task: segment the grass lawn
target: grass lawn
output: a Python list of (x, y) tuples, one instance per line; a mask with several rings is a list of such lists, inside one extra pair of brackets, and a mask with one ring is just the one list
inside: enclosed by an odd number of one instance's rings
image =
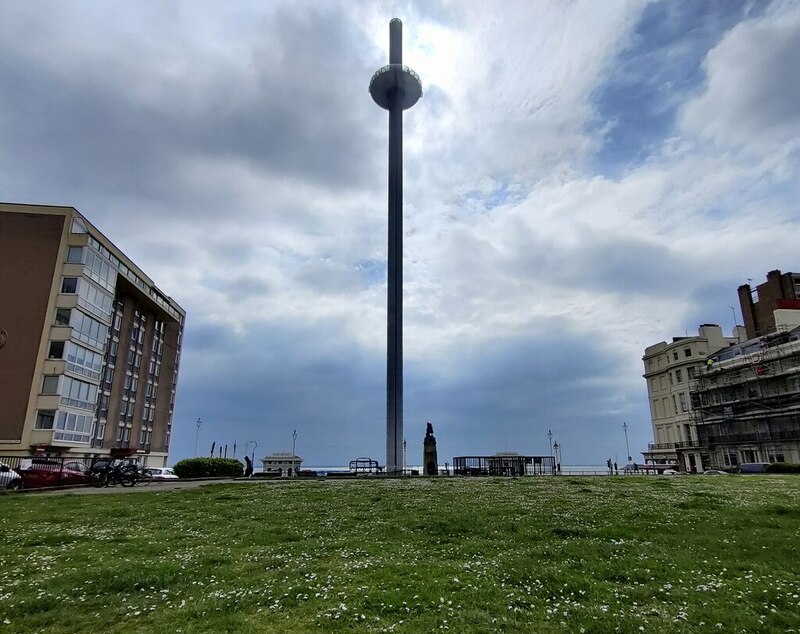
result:
[(308, 632), (313, 630), (379, 632), (733, 632), (800, 632), (800, 476), (652, 477), (563, 477), (512, 479), (441, 479), (275, 482), (218, 485), (192, 490), (89, 496), (0, 495), (0, 632)]

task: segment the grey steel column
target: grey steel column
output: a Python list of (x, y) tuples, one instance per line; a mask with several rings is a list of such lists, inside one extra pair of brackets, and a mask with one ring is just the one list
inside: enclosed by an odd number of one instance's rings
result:
[(402, 66), (402, 22), (396, 18), (390, 21), (390, 64), (376, 71), (370, 83), (370, 93), (377, 104), (389, 111), (388, 204), (388, 271), (387, 366), (386, 473), (394, 473), (402, 470), (403, 450), (403, 379), (402, 302), (403, 174), (402, 111), (414, 105), (421, 96), (421, 84), (417, 75), (410, 68)]

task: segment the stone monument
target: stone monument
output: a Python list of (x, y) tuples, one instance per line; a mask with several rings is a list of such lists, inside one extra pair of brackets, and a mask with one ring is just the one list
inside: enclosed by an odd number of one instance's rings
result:
[(424, 440), (423, 469), (424, 475), (431, 476), (438, 476), (438, 461), (436, 444), (436, 440), (433, 431), (432, 423), (428, 422), (426, 433)]

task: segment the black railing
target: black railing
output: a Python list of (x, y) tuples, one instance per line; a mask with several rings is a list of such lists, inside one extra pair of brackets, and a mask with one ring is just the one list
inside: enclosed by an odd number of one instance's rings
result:
[(7, 466), (21, 477), (23, 489), (30, 489), (50, 487), (84, 486), (90, 482), (87, 472), (91, 465), (91, 460), (72, 457), (51, 457), (39, 455), (31, 455), (27, 456), (0, 456), (0, 464)]

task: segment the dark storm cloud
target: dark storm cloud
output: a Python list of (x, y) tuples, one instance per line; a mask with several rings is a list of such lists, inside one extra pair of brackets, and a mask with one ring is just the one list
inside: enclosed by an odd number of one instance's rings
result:
[[(0, 34), (0, 167), (0, 183), (7, 194), (19, 199), (78, 203), (90, 196), (108, 195), (189, 207), (197, 215), (199, 206), (213, 206), (227, 199), (236, 201), (236, 182), (212, 190), (186, 173), (196, 159), (241, 161), (262, 174), (301, 180), (334, 189), (359, 187), (375, 176), (372, 136), (381, 126), (362, 125), (361, 116), (372, 105), (365, 91), (370, 71), (361, 50), (368, 45), (344, 13), (321, 8), (308, 12), (281, 10), (263, 21), (263, 39), (250, 45), (247, 59), (233, 61), (199, 46), (189, 61), (162, 58), (158, 41), (140, 40), (141, 54), (119, 67), (95, 59), (89, 68), (81, 57), (59, 48), (59, 40), (35, 39), (35, 45), (21, 15), (9, 11)], [(185, 73), (166, 74), (163, 68), (178, 62), (188, 66)], [(99, 51), (111, 60), (125, 56), (122, 50)], [(38, 13), (35, 20), (47, 22), (47, 14)]]
[[(272, 323), (260, 323), (239, 336), (220, 332), (211, 325), (196, 325), (187, 334), (181, 378), (183, 387), (178, 398), (185, 416), (192, 420), (200, 416), (206, 421), (206, 434), (220, 442), (256, 440), (266, 453), (286, 449), (291, 430), (296, 428), (302, 439), (302, 452), (307, 461), (346, 460), (366, 453), (381, 457), (384, 441), (379, 423), (383, 415), (385, 378), (381, 354), (368, 354), (345, 341), (342, 323), (330, 320), (315, 328)], [(190, 444), (191, 430), (184, 426), (183, 435), (176, 438), (175, 452), (180, 456)]]
[[(187, 335), (179, 403), (185, 418), (203, 417), (205, 443), (256, 440), (266, 453), (287, 448), (293, 428), (302, 440), (299, 451), (310, 465), (331, 462), (342, 464), (363, 454), (383, 460), (385, 412), (385, 358), (382, 351), (361, 350), (341, 337), (343, 324), (331, 320), (313, 327), (257, 324), (240, 336), (219, 332), (212, 326), (195, 325)], [(405, 429), (409, 444), (409, 463), (417, 460), (415, 447), (424, 435), (425, 421), (434, 422), (442, 464), (454, 455), (490, 453), (505, 449), (541, 454), (548, 452), (546, 429), (553, 429), (557, 439), (575, 453), (601, 463), (616, 449), (615, 440), (597, 441), (597, 436), (620, 425), (626, 414), (630, 423), (643, 416), (638, 389), (630, 395), (616, 383), (620, 359), (599, 349), (591, 340), (551, 334), (488, 342), (449, 351), (447, 367), (425, 364), (411, 358), (407, 359), (405, 384)], [(194, 429), (185, 424), (179, 428), (173, 451), (180, 456), (191, 451)], [(586, 434), (587, 427), (597, 431), (593, 437)]]

